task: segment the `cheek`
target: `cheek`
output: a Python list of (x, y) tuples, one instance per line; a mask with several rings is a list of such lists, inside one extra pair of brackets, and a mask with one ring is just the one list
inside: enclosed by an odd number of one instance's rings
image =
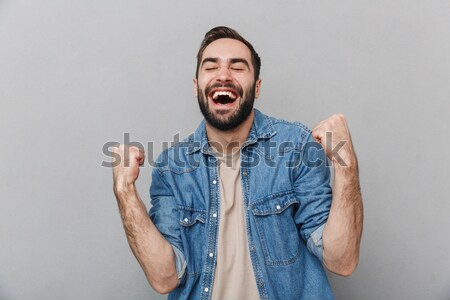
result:
[(250, 76), (246, 75), (247, 76), (241, 76), (236, 78), (239, 83), (240, 83), (242, 87), (251, 87), (253, 88), (254, 83), (255, 85), (255, 81), (253, 77), (254, 76)]
[(198, 88), (203, 91), (205, 90), (208, 85), (208, 82), (207, 81), (203, 79), (199, 79), (198, 82)]
[(245, 86), (245, 90), (248, 91), (254, 89), (252, 88), (257, 88), (257, 86), (255, 86), (255, 82), (252, 78), (252, 80), (247, 80), (244, 86)]

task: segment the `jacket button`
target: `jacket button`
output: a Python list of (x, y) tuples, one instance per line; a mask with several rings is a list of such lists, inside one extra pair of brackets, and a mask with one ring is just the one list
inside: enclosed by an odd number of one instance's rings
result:
[(215, 180), (214, 179), (212, 183), (215, 184), (218, 182)]
[(281, 208), (280, 204), (279, 206), (278, 204), (276, 207), (277, 210), (280, 210)]
[(210, 291), (209, 290), (207, 287), (203, 290), (206, 292)]

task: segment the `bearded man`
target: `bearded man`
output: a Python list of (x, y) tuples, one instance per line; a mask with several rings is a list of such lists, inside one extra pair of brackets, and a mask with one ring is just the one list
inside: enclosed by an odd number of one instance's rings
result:
[[(159, 293), (170, 293), (168, 299), (332, 299), (333, 295), (323, 265), (336, 274), (350, 276), (358, 263), (363, 217), (362, 199), (359, 187), (358, 166), (344, 115), (334, 115), (318, 124), (312, 131), (300, 123), (292, 123), (267, 116), (253, 108), (255, 98), (259, 98), (261, 83), (259, 76), (262, 61), (253, 46), (234, 30), (226, 27), (215, 27), (206, 34), (198, 53), (194, 90), (204, 119), (194, 134), (163, 152), (159, 157), (153, 171), (150, 192), (152, 205), (149, 215), (136, 190), (135, 183), (145, 156), (143, 149), (121, 145), (113, 150), (122, 157), (121, 163), (113, 169), (114, 189), (128, 241), (151, 286)], [(326, 156), (332, 161), (334, 176), (333, 188), (330, 187), (330, 173)], [(125, 149), (130, 153), (124, 157)]]

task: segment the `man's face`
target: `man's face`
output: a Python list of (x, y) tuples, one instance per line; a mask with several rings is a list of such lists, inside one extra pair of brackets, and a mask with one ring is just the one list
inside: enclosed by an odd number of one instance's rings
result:
[(260, 80), (255, 81), (254, 76), (254, 68), (252, 63), (250, 50), (242, 42), (232, 39), (218, 39), (206, 47), (203, 53), (199, 68), (198, 78), (194, 79), (194, 87), (198, 100), (200, 108), (207, 122), (212, 126), (223, 131), (234, 129), (247, 119), (252, 111), (254, 99), (259, 96)]

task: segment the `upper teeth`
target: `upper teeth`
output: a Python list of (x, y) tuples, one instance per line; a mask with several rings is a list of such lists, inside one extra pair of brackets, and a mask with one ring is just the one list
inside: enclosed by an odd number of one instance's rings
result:
[(212, 98), (215, 100), (219, 96), (227, 96), (231, 98), (232, 99), (236, 99), (236, 97), (233, 92), (227, 91), (215, 91)]

